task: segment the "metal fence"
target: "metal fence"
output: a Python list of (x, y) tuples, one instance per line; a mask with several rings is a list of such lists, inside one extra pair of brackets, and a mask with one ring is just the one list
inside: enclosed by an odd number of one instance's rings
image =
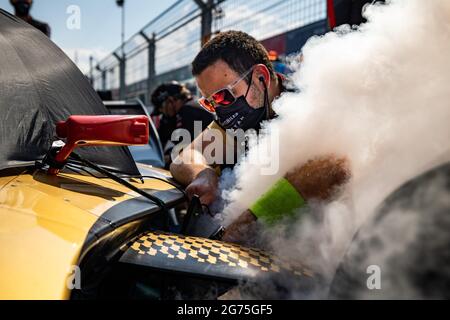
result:
[(149, 94), (159, 83), (172, 80), (191, 82), (190, 63), (200, 49), (202, 43), (218, 32), (230, 30), (240, 30), (248, 33), (264, 43), (268, 49), (275, 49), (282, 53), (288, 54), (299, 50), (309, 36), (325, 32), (327, 28), (326, 18), (327, 14), (326, 0), (178, 0), (173, 5), (150, 22), (137, 33), (127, 40), (124, 46), (124, 57), (120, 47), (99, 62), (92, 71), (92, 83), (96, 90), (111, 91), (113, 99), (138, 97), (148, 103)]

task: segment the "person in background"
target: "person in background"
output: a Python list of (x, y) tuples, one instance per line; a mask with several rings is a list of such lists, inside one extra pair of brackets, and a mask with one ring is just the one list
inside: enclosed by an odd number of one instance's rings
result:
[(186, 129), (190, 134), (192, 139), (195, 139), (196, 135), (194, 131), (194, 122), (197, 121), (201, 122), (201, 130), (203, 130), (214, 120), (213, 115), (202, 108), (194, 99), (190, 91), (183, 85), (175, 81), (162, 84), (155, 89), (151, 96), (151, 101), (155, 108), (153, 115), (157, 114), (161, 114), (159, 121), (155, 121), (163, 148), (166, 156), (166, 164), (170, 164), (170, 152), (174, 145), (171, 140), (172, 133), (178, 129)]
[(30, 14), (30, 10), (32, 6), (33, 2), (32, 0), (10, 0), (11, 5), (14, 7), (15, 13), (16, 16), (25, 21), (36, 28), (41, 31), (49, 37), (51, 36), (51, 30), (48, 24), (34, 19)]

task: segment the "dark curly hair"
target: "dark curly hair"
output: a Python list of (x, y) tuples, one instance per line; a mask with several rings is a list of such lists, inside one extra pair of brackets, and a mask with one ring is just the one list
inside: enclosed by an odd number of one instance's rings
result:
[(197, 55), (192, 63), (192, 72), (194, 76), (201, 74), (207, 68), (219, 60), (223, 60), (232, 70), (241, 75), (242, 74), (256, 64), (263, 64), (268, 68), (272, 78), (276, 78), (272, 63), (270, 62), (267, 51), (261, 43), (251, 36), (246, 33), (239, 31), (228, 31), (219, 34), (205, 44)]

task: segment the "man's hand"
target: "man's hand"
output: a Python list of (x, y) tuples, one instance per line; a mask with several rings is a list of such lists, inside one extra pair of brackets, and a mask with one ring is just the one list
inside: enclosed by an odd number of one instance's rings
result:
[(192, 198), (193, 195), (198, 195), (200, 198), (200, 202), (203, 204), (209, 205), (216, 199), (218, 186), (218, 177), (215, 171), (211, 168), (206, 168), (200, 172), (191, 183), (187, 186), (186, 191), (189, 197)]

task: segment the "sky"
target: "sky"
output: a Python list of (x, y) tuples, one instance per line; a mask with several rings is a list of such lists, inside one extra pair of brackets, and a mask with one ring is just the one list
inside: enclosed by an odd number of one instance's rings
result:
[[(115, 0), (34, 0), (31, 14), (35, 19), (48, 22), (52, 30), (51, 38), (78, 66), (85, 75), (89, 73), (89, 56), (94, 56), (94, 67), (100, 61), (121, 45), (121, 10), (117, 5)], [(260, 41), (267, 38), (324, 18), (326, 11), (326, 0), (241, 0), (237, 1), (226, 1), (222, 6), (224, 13), (225, 19), (213, 22), (214, 30), (224, 31), (232, 29), (241, 30), (250, 34)], [(200, 24), (198, 18), (158, 43), (156, 53), (156, 71), (159, 74), (189, 64), (200, 48), (199, 36), (200, 32)], [(179, 0), (125, 0), (126, 16), (126, 39), (130, 38), (157, 16)], [(127, 84), (138, 82), (146, 77), (147, 53), (135, 55), (127, 64)], [(185, 0), (169, 17), (181, 16), (196, 7), (194, 0)], [(12, 12), (13, 8), (10, 4), (10, 0), (0, 0), (0, 8)], [(106, 86), (118, 86), (118, 74), (111, 77)], [(136, 41), (144, 42), (143, 37), (134, 37)]]
[[(31, 14), (35, 19), (47, 22), (52, 30), (51, 39), (68, 54), (71, 59), (77, 62), (82, 72), (87, 72), (89, 68), (89, 56), (92, 54), (96, 60), (100, 60), (113, 50), (120, 46), (121, 38), (121, 10), (116, 4), (116, 0), (34, 0)], [(176, 1), (174, 0), (125, 0), (126, 32), (126, 38), (128, 38), (139, 30), (150, 21)], [(74, 11), (67, 13), (68, 8), (73, 10), (73, 5), (80, 11), (79, 28), (75, 27), (69, 28), (66, 22), (74, 22), (73, 15)], [(0, 0), (0, 8), (13, 13), (13, 8), (8, 0)]]

